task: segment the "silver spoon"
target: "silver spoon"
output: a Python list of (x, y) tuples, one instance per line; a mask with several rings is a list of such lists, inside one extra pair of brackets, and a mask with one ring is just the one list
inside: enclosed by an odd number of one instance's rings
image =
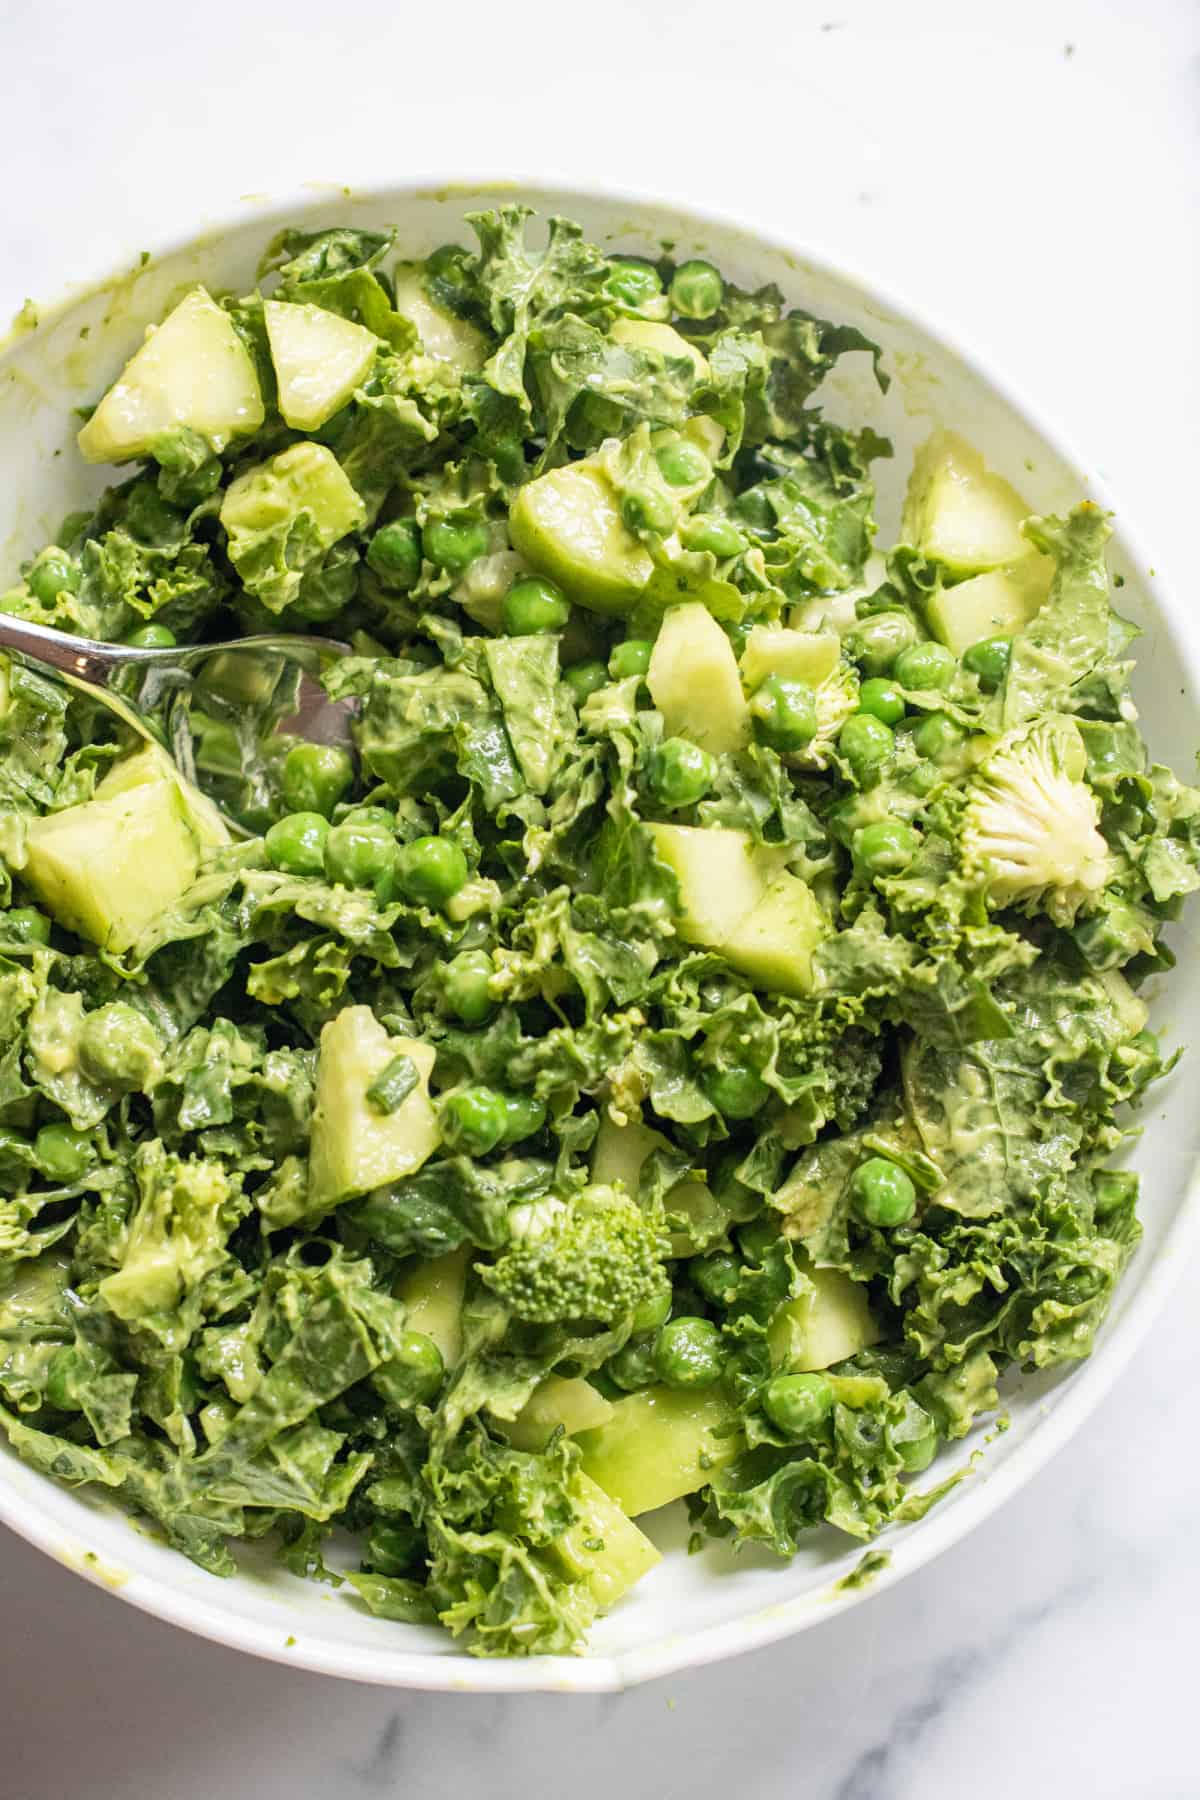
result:
[[(263, 772), (271, 737), (350, 747), (350, 725), (360, 706), (358, 698), (332, 700), (317, 679), (349, 652), (347, 646), (323, 638), (261, 635), (216, 644), (184, 645), (160, 649), (131, 647), (86, 639), (0, 614), (0, 650), (15, 660), (88, 696), (144, 738), (166, 750), (183, 775), (214, 801), (239, 834), (249, 828), (242, 820), (271, 805), (272, 795)], [(215, 735), (227, 752), (216, 766), (208, 748)]]

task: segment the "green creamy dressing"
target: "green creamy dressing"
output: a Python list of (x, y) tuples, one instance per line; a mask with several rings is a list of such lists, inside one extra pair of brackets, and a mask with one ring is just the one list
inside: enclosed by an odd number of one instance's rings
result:
[[(234, 1574), (239, 1542), (266, 1536), (292, 1572), (337, 1583), (324, 1558), (333, 1530), (353, 1539), (350, 1600), (386, 1622), (438, 1622), (479, 1655), (565, 1654), (661, 1560), (640, 1516), (684, 1498), (694, 1537), (764, 1545), (785, 1560), (824, 1523), (859, 1541), (924, 1514), (969, 1468), (949, 1447), (995, 1421), (1003, 1372), (1086, 1356), (1138, 1237), (1137, 1178), (1121, 1161), (1134, 1107), (1168, 1066), (1137, 990), (1172, 964), (1161, 933), (1200, 880), (1200, 794), (1150, 759), (1129, 694), (1131, 628), (1111, 609), (1103, 518), (1089, 505), (1041, 519), (979, 447), (939, 431), (916, 454), (898, 544), (877, 549), (873, 465), (891, 446), (837, 415), (822, 384), (844, 355), (881, 355), (856, 328), (790, 308), (773, 286), (747, 293), (683, 244), (633, 256), (504, 202), (467, 216), (462, 239), (417, 262), (391, 231), (284, 232), (266, 249), (260, 288), (239, 298), (185, 290), (86, 416), (79, 454), (116, 470), (103, 496), (11, 575), (7, 613), (109, 641), (198, 642), (269, 630), (347, 644), (326, 685), (357, 708), (354, 754), (278, 737), (296, 697), (273, 677), (206, 674), (189, 696), (197, 758), (188, 779), (123, 719), (19, 665), (0, 670), (0, 1422), (15, 1453), (53, 1479), (100, 1488), (214, 1576)], [(869, 1547), (839, 1591), (870, 1582), (890, 1560)]]

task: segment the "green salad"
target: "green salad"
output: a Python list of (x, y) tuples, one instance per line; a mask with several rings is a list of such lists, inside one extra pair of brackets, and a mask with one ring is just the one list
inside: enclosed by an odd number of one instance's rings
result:
[(559, 218), (537, 237), (515, 205), (469, 218), (477, 243), (410, 261), (386, 231), (284, 232), (248, 296), (184, 292), (78, 432), (84, 458), (133, 469), (60, 529), (0, 608), (71, 632), (148, 647), (287, 631), (346, 644), (326, 686), (358, 706), (354, 752), (270, 736), (277, 696), (195, 696), (196, 781), (90, 701), (14, 663), (0, 678), (0, 1412), (10, 1446), (38, 1471), (116, 1501), (214, 1576), (235, 1572), (238, 1540), (267, 1538), (290, 1571), (338, 1586), (384, 1620), (439, 1623), (481, 1655), (569, 1653), (660, 1557), (637, 1518), (686, 1498), (698, 1549), (709, 1536), (789, 1557), (823, 1523), (859, 1540), (921, 1515), (961, 1474), (961, 1456), (921, 1479), (941, 1447), (997, 1415), (999, 1376), (1086, 1357), (1139, 1234), (1128, 1110), (1166, 1067), (1138, 987), (1173, 964), (1161, 933), (1200, 878), (1200, 793), (1148, 758), (1129, 693), (1131, 626), (1112, 608), (1101, 513), (1038, 518), (970, 443), (937, 431), (915, 457), (897, 544), (876, 552), (872, 468), (890, 444), (826, 415), (819, 390), (840, 357), (881, 355), (859, 332), (737, 287), (706, 261), (610, 255)]

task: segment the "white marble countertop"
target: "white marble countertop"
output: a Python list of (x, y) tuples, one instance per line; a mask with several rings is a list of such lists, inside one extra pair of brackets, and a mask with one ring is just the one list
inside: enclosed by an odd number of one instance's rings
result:
[[(1191, 0), (1011, 0), (994, 10), (930, 0), (611, 1), (599, 12), (553, 0), (414, 9), (389, 1), (213, 0), (185, 9), (125, 0), (88, 8), (45, 0), (0, 18), (7, 174), (0, 317), (229, 209), (239, 195), (418, 174), (532, 172), (670, 190), (734, 212), (749, 193), (755, 215), (854, 264), (950, 324), (1088, 446), (1159, 560), (1186, 594), (1200, 410), (1197, 70), (1200, 34)], [(968, 1540), (906, 1582), (793, 1642), (620, 1696), (495, 1699), (388, 1693), (259, 1664), (159, 1625), (0, 1533), (1, 1790), (8, 1800), (212, 1800), (314, 1800), (362, 1794), (609, 1795), (899, 1800), (1058, 1794), (1162, 1800), (1197, 1794), (1191, 1629), (1200, 1611), (1192, 1310), (1195, 1265), (1108, 1400), (1059, 1459)]]

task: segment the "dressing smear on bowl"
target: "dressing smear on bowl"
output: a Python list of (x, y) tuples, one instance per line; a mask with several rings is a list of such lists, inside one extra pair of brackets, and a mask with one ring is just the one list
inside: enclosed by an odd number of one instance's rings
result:
[[(348, 1587), (380, 1619), (440, 1623), (480, 1655), (565, 1653), (661, 1559), (637, 1519), (686, 1498), (695, 1532), (792, 1555), (805, 1530), (828, 1524), (859, 1540), (921, 1515), (947, 1486), (918, 1483), (943, 1446), (994, 1421), (999, 1375), (1085, 1357), (1138, 1237), (1136, 1175), (1121, 1164), (1136, 1105), (1166, 1066), (1138, 988), (1173, 964), (1161, 934), (1200, 879), (1200, 794), (1149, 759), (1128, 690), (1134, 630), (1112, 610), (1101, 513), (1038, 518), (979, 447), (939, 431), (917, 452), (897, 544), (876, 545), (872, 467), (890, 445), (823, 412), (822, 382), (844, 356), (881, 357), (861, 333), (734, 287), (711, 263), (607, 254), (556, 218), (535, 247), (521, 207), (472, 215), (474, 241), (414, 262), (386, 231), (285, 232), (268, 247), (254, 294), (183, 293), (81, 426), (80, 455), (120, 468), (93, 512), (71, 516), (0, 601), (11, 615), (144, 646), (289, 630), (350, 645), (327, 684), (361, 702), (354, 755), (276, 736), (290, 697), (271, 681), (190, 693), (196, 764), (182, 773), (78, 697), (15, 664), (0, 673), (0, 1421), (15, 1452), (55, 1480), (104, 1488), (204, 1569), (230, 1575), (238, 1539), (269, 1537), (291, 1571)], [(353, 1538), (353, 1573), (325, 1565), (333, 1530)], [(192, 780), (251, 835), (232, 842)], [(843, 1587), (886, 1566), (872, 1549)]]

